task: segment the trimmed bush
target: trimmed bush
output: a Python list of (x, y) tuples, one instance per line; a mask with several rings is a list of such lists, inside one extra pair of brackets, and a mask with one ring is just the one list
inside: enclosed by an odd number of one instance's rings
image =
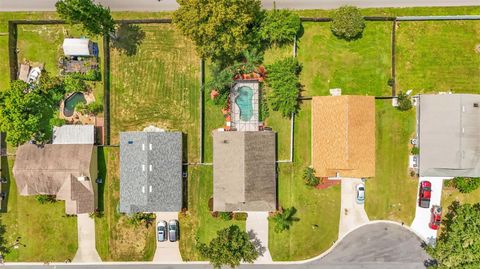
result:
[(411, 153), (413, 155), (418, 155), (420, 153), (420, 149), (419, 148), (414, 146), (413, 148), (412, 146)]
[(358, 8), (351, 6), (343, 6), (335, 11), (331, 25), (331, 30), (335, 36), (347, 40), (352, 40), (360, 37), (365, 27), (365, 21)]
[(317, 186), (319, 183), (320, 182), (318, 177), (315, 176), (315, 171), (314, 169), (310, 167), (306, 167), (304, 170), (303, 175), (303, 179), (306, 185), (311, 186)]
[(452, 185), (456, 188), (462, 193), (469, 193), (475, 190), (479, 187), (480, 187), (480, 178), (460, 177), (456, 177), (451, 180), (451, 185)]
[(241, 221), (245, 221), (247, 219), (248, 215), (247, 213), (243, 212), (237, 212), (233, 214), (233, 219), (236, 220)]
[(401, 111), (407, 111), (411, 109), (412, 108), (412, 104), (411, 100), (409, 96), (402, 92), (400, 92), (397, 97), (397, 100), (398, 104), (397, 109)]
[(228, 221), (232, 219), (232, 212), (221, 212), (220, 211), (219, 216), (222, 220)]
[(40, 204), (52, 203), (56, 202), (56, 197), (53, 195), (47, 195), (41, 194), (43, 195), (36, 195), (35, 198)]

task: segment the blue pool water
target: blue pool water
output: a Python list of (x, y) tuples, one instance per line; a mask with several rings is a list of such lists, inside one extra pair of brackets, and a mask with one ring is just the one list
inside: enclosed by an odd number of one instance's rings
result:
[(65, 100), (64, 107), (64, 115), (67, 117), (71, 117), (73, 114), (75, 110), (75, 106), (79, 103), (86, 103), (86, 100), (84, 94), (80, 92), (75, 92), (77, 93), (74, 93)]
[(240, 110), (240, 119), (243, 121), (248, 121), (252, 118), (253, 114), (253, 106), (252, 102), (253, 92), (252, 88), (251, 88), (247, 86), (241, 86), (238, 90), (238, 95), (235, 100), (235, 102), (238, 106)]

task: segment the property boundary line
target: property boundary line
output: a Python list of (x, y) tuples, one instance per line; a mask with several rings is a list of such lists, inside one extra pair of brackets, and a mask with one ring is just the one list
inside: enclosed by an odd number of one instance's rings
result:
[(392, 26), (391, 43), (391, 79), (393, 80), (393, 84), (391, 85), (392, 91), (392, 96), (396, 96), (396, 64), (395, 60), (396, 56), (396, 33), (397, 21), (393, 20)]
[(110, 145), (110, 105), (110, 43), (110, 39), (108, 35), (103, 35), (103, 50), (104, 54), (103, 75), (104, 102), (104, 135), (103, 139), (105, 140), (103, 144)]
[(204, 163), (204, 155), (203, 157), (204, 151), (204, 93), (205, 73), (205, 63), (204, 59), (200, 59), (200, 96), (199, 100), (200, 104), (200, 128), (199, 132), (200, 138), (199, 136), (200, 142), (199, 153), (200, 163)]

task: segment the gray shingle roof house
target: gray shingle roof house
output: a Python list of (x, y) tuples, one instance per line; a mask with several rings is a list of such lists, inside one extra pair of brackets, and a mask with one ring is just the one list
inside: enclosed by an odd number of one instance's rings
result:
[(97, 177), (98, 170), (97, 165), (97, 150), (95, 146), (91, 145), (77, 145), (57, 144), (59, 145), (48, 144), (41, 147), (30, 144), (26, 144), (19, 147), (16, 152), (16, 157), (13, 169), (13, 174), (16, 181), (19, 194), (24, 196), (41, 194), (56, 195), (57, 200), (65, 200), (66, 204), (66, 214), (73, 214), (91, 213), (96, 209), (97, 203), (97, 185), (95, 181)]
[(420, 176), (437, 176), (454, 177), (458, 176), (471, 177), (480, 177), (480, 95), (470, 94), (441, 94), (439, 95), (419, 95), (417, 114), (417, 133), (420, 152), (419, 165), (419, 172)]
[(124, 213), (149, 212), (177, 212), (181, 210), (182, 206), (182, 132), (120, 132), (120, 211)]
[(53, 127), (53, 140), (52, 144), (89, 144), (93, 145), (95, 141), (95, 125), (64, 125), (60, 127)]
[(243, 132), (235, 131), (231, 132), (213, 131), (213, 175), (214, 179), (213, 206), (213, 211), (272, 211), (276, 210), (276, 136), (275, 132), (269, 131), (253, 131)]

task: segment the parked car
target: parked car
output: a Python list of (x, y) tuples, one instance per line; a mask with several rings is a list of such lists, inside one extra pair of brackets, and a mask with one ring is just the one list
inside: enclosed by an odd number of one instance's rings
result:
[(365, 199), (365, 188), (364, 184), (360, 184), (356, 185), (356, 202), (359, 204), (363, 204)]
[(164, 220), (157, 222), (157, 241), (161, 242), (166, 241), (168, 236), (167, 233), (167, 225), (166, 221), (162, 221)]
[(441, 207), (437, 205), (433, 205), (431, 209), (431, 217), (429, 225), (430, 228), (434, 230), (438, 230), (440, 228), (441, 222), (442, 213), (442, 209)]
[(431, 183), (428, 181), (422, 181), (420, 182), (419, 195), (419, 206), (423, 208), (427, 208), (430, 206), (431, 192)]
[(170, 242), (174, 242), (178, 240), (178, 221), (176, 220), (170, 220), (168, 224), (168, 230), (169, 230), (168, 234)]

